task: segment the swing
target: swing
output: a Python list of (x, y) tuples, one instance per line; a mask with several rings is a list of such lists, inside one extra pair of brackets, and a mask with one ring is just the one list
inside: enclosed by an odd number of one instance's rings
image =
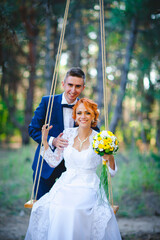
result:
[[(105, 39), (104, 18), (104, 9), (103, 0), (99, 0), (100, 8), (100, 19), (101, 35), (101, 39), (102, 59), (102, 67), (103, 75), (104, 103), (104, 109), (105, 125), (105, 129), (108, 129), (108, 101), (107, 96), (108, 98), (107, 90), (108, 84), (108, 80), (106, 77), (106, 65), (105, 44)], [(49, 101), (47, 109), (47, 111), (45, 119), (45, 124), (47, 123), (48, 115), (50, 106), (52, 110), (54, 98), (56, 85), (57, 81), (58, 72), (60, 60), (62, 49), (64, 37), (66, 26), (69, 8), (70, 2), (70, 0), (67, 0), (64, 16), (64, 19), (62, 28), (60, 38), (56, 60), (55, 67), (53, 75), (50, 93)], [(42, 168), (44, 159), (45, 150), (44, 150), (41, 163), (40, 168), (37, 185), (36, 188), (35, 199), (33, 199), (34, 192), (36, 180), (37, 180), (37, 175), (39, 166), (40, 158), (40, 154), (42, 146), (42, 142), (41, 141), (40, 149), (37, 166), (31, 195), (31, 199), (27, 202), (24, 205), (25, 208), (32, 208), (34, 203), (36, 202), (39, 185)], [(120, 206), (114, 205), (113, 204), (113, 198), (111, 180), (110, 174), (108, 174), (109, 197), (109, 201), (115, 214), (118, 210)], [(51, 113), (52, 111), (50, 110), (49, 118), (48, 123), (50, 127)], [(52, 96), (52, 100), (51, 102), (51, 98)]]
[[(70, 0), (67, 0), (64, 16), (64, 19), (60, 37), (58, 49), (54, 71), (52, 79), (52, 82), (51, 87), (49, 100), (46, 114), (45, 121), (45, 125), (47, 122), (49, 110), (50, 106), (52, 110), (54, 98), (56, 85), (57, 83), (58, 71), (60, 60), (62, 49), (64, 37), (66, 26), (68, 14), (70, 2)], [(40, 159), (40, 154), (42, 146), (42, 141), (40, 147), (40, 148), (37, 165), (35, 175), (33, 186), (32, 188), (31, 199), (27, 202), (24, 205), (25, 208), (32, 208), (34, 203), (36, 202), (39, 185), (42, 168), (44, 159), (45, 149), (42, 158), (39, 174), (38, 179), (35, 196), (35, 199), (33, 199), (34, 191), (36, 182)], [(52, 111), (50, 111), (48, 123), (49, 127), (50, 126), (51, 114)], [(53, 96), (52, 100), (51, 102), (51, 98)]]
[[(102, 60), (102, 64), (103, 82), (103, 87), (104, 105), (104, 111), (105, 125), (105, 129), (108, 129), (108, 92), (107, 94), (108, 86), (108, 79), (106, 76), (106, 59), (105, 42), (105, 35), (104, 18), (104, 4), (103, 0), (99, 0), (100, 10), (100, 18), (101, 36), (101, 42)], [(119, 210), (119, 206), (117, 205), (113, 205), (113, 195), (112, 190), (111, 177), (109, 173), (108, 175), (108, 187), (109, 197), (109, 201), (114, 212), (115, 215), (118, 210)]]

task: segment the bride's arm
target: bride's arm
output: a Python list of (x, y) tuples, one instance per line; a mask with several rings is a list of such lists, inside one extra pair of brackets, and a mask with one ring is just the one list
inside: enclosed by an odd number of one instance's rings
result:
[(63, 158), (63, 150), (61, 149), (55, 149), (54, 153), (50, 148), (50, 146), (46, 151), (44, 145), (41, 150), (41, 155), (46, 162), (47, 162), (50, 167), (54, 168), (58, 166), (62, 160)]
[(49, 146), (48, 141), (47, 143), (47, 138), (49, 130), (53, 127), (51, 125), (48, 129), (47, 127), (46, 129), (47, 125), (44, 125), (42, 128), (42, 140), (43, 146), (41, 150), (41, 155), (44, 159), (49, 165), (49, 166), (54, 168), (58, 166), (62, 160), (63, 158), (63, 149), (56, 148), (54, 152), (53, 152)]
[(104, 154), (104, 156), (102, 158), (103, 161), (107, 161), (108, 165), (109, 171), (112, 177), (114, 177), (117, 172), (118, 169), (116, 163), (114, 159), (114, 157), (115, 156), (111, 155)]

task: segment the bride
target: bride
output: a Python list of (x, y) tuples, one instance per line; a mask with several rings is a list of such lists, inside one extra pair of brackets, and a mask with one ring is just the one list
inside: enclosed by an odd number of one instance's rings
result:
[[(66, 170), (56, 182), (49, 192), (39, 199), (33, 206), (30, 218), (29, 225), (26, 235), (25, 240), (121, 240), (121, 238), (117, 222), (113, 211), (104, 194), (102, 202), (102, 197), (99, 191), (99, 178), (96, 173), (97, 166), (102, 163), (102, 157), (101, 157), (94, 152), (92, 148), (92, 139), (98, 133), (90, 128), (96, 126), (99, 114), (97, 108), (97, 104), (86, 98), (81, 98), (73, 108), (73, 117), (78, 127), (74, 128), (69, 128), (63, 131), (63, 138), (68, 140), (68, 145), (63, 149), (56, 149), (53, 153), (48, 144), (47, 139), (48, 131), (53, 127), (51, 126), (47, 129), (45, 124), (42, 128), (43, 141), (43, 148), (41, 153), (44, 157), (45, 161), (52, 167), (56, 167), (62, 161), (63, 157), (65, 161)], [(117, 167), (113, 156), (105, 154), (103, 160), (108, 161), (110, 175), (114, 176), (117, 171)]]

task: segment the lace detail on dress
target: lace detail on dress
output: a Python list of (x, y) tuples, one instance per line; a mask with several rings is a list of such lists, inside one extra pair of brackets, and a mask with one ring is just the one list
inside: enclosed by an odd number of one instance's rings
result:
[(97, 203), (93, 210), (93, 219), (92, 230), (91, 232), (92, 236), (91, 238), (92, 240), (103, 239), (105, 234), (105, 229), (106, 231), (108, 221), (110, 220), (112, 216), (109, 206), (100, 204)]
[[(46, 151), (42, 145), (41, 154), (41, 155), (44, 159), (49, 165), (49, 166), (54, 168), (58, 166), (62, 160), (63, 158), (63, 151), (65, 150), (61, 150), (57, 148), (56, 148), (54, 152), (50, 149), (50, 146)], [(69, 128), (63, 131), (63, 133), (62, 138), (68, 140), (70, 145), (71, 142), (74, 142), (73, 131), (74, 133), (73, 129)]]
[[(30, 226), (30, 231), (27, 232), (25, 240), (42, 240), (47, 240), (49, 224), (48, 211), (45, 212), (44, 210), (44, 206), (40, 206), (38, 209), (38, 211), (32, 213), (31, 218), (32, 225), (31, 223)], [(43, 215), (44, 218), (42, 218), (42, 213)], [(45, 218), (45, 222), (44, 220)]]
[(62, 183), (61, 179), (60, 179), (54, 184), (54, 188), (53, 188), (41, 198), (33, 205), (32, 213), (30, 219), (29, 225), (25, 238), (25, 240), (47, 240), (48, 238), (48, 232), (50, 223), (49, 216), (50, 202), (53, 202), (53, 200), (55, 197)]
[(68, 128), (64, 130), (63, 133), (63, 138), (68, 140), (69, 141), (69, 145), (71, 145), (72, 146), (74, 142), (74, 139), (78, 133), (78, 128)]
[(54, 153), (50, 148), (50, 146), (46, 151), (43, 146), (41, 150), (41, 155), (48, 164), (49, 166), (54, 168), (59, 165), (63, 158), (63, 150), (57, 149), (55, 149)]
[(100, 239), (104, 239), (105, 233), (107, 226), (109, 220), (111, 219), (112, 215), (110, 208), (110, 205), (107, 199), (104, 191), (103, 190), (101, 194), (98, 189), (97, 196), (97, 200), (95, 205), (93, 209), (93, 217), (92, 228), (92, 232), (91, 230), (92, 235), (91, 239), (95, 240)]

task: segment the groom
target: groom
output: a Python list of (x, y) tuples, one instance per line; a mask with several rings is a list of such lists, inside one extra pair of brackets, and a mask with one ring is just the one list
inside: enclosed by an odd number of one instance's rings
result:
[[(54, 98), (53, 109), (52, 109), (50, 125), (53, 125), (53, 128), (49, 131), (48, 138), (48, 142), (50, 146), (54, 151), (55, 147), (62, 148), (67, 145), (67, 141), (61, 138), (63, 130), (74, 126), (74, 121), (72, 117), (72, 107), (77, 101), (79, 96), (85, 87), (85, 74), (80, 68), (76, 67), (70, 69), (66, 74), (65, 78), (62, 84), (64, 91), (61, 95), (55, 95)], [(32, 137), (34, 141), (38, 142), (38, 146), (36, 150), (34, 160), (32, 165), (33, 173), (33, 179), (35, 178), (35, 174), (38, 160), (41, 142), (42, 137), (41, 132), (42, 127), (44, 124), (49, 100), (49, 96), (44, 96), (41, 101), (35, 112), (28, 129), (30, 137)], [(48, 192), (55, 182), (56, 179), (60, 177), (61, 173), (65, 171), (64, 160), (55, 168), (51, 168), (44, 159), (41, 175), (38, 191), (37, 198), (38, 199), (46, 193)], [(41, 165), (42, 157), (40, 156), (39, 170)], [(37, 182), (34, 189), (36, 189)], [(39, 174), (36, 175), (39, 176)]]

